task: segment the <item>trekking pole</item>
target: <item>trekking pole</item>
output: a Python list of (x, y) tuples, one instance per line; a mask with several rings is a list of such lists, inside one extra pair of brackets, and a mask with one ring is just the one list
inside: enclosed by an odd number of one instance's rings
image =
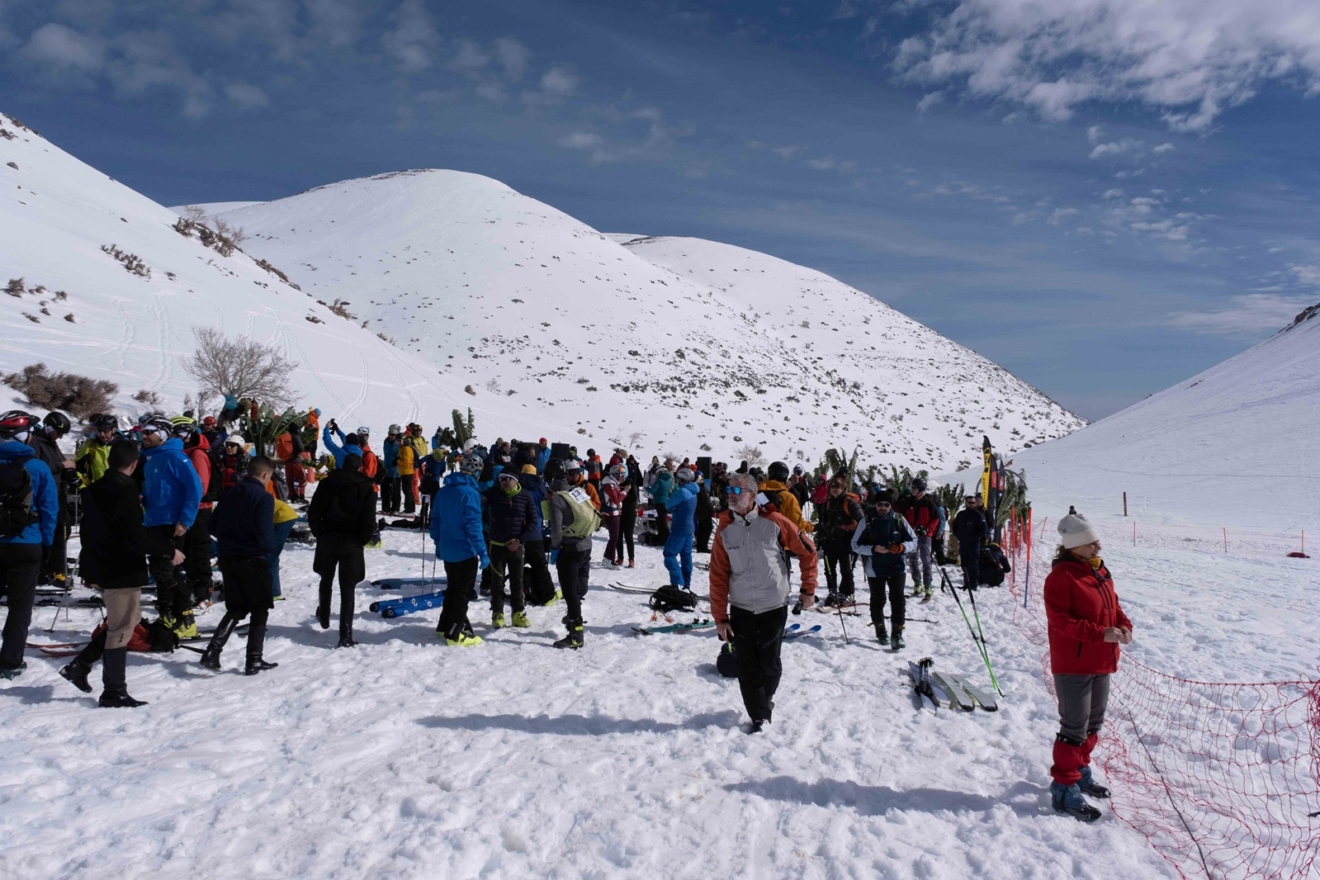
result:
[(1000, 697), (1004, 695), (998, 684), (990, 664), (987, 646), (982, 630), (978, 612), (975, 601), (975, 590), (969, 591), (969, 600), (972, 606), (977, 629), (978, 638), (981, 645), (984, 659), (993, 684)]
[[(949, 582), (945, 570), (942, 566), (938, 568), (941, 574), (942, 582), (947, 585), (952, 593), (967, 626), (971, 637), (978, 647), (978, 651), (989, 674), (992, 684), (999, 695), (1005, 696), (998, 684), (989, 659), (988, 650), (982, 637), (978, 635), (966, 613), (963, 605), (958, 595), (958, 589)], [(974, 603), (970, 595), (971, 591), (969, 589), (969, 598)]]
[(846, 625), (843, 618), (844, 618), (841, 605), (837, 605), (836, 607), (841, 625), (846, 645), (850, 643), (846, 631)]

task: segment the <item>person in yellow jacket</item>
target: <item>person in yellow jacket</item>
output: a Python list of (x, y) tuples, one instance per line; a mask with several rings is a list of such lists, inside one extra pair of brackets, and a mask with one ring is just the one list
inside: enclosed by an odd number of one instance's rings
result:
[(84, 488), (99, 480), (107, 472), (109, 451), (118, 433), (118, 424), (113, 415), (94, 415), (88, 425), (95, 432), (78, 447), (75, 453), (75, 466), (80, 478), (80, 483)]
[(410, 437), (405, 437), (398, 444), (396, 462), (403, 498), (405, 514), (415, 514), (417, 497), (417, 466), (420, 459)]
[(274, 501), (274, 531), (275, 545), (268, 558), (270, 570), (273, 597), (277, 600), (282, 599), (280, 584), (280, 558), (288, 537), (299, 517), (298, 512), (289, 504), (277, 498)]
[(758, 490), (766, 495), (777, 511), (804, 532), (809, 533), (814, 532), (814, 525), (804, 519), (798, 500), (787, 487), (786, 482), (789, 476), (789, 469), (785, 463), (776, 461), (770, 465), (767, 473), (768, 479), (761, 483)]

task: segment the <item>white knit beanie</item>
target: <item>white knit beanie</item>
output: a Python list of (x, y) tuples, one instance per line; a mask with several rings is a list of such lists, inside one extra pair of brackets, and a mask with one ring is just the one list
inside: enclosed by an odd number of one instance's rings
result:
[(1058, 531), (1061, 537), (1061, 545), (1067, 549), (1072, 549), (1099, 541), (1100, 539), (1097, 533), (1084, 517), (1079, 514), (1069, 514), (1061, 519), (1058, 524)]

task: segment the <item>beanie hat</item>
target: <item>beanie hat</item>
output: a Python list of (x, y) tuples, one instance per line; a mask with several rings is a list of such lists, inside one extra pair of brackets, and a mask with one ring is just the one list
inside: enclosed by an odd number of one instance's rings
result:
[(360, 446), (360, 439), (358, 433), (348, 433), (345, 438), (345, 444), (347, 445)]
[(1058, 524), (1057, 528), (1061, 537), (1060, 542), (1063, 547), (1070, 550), (1082, 546), (1099, 541), (1100, 539), (1097, 533), (1084, 517), (1079, 514), (1071, 514), (1062, 518)]
[(886, 488), (880, 488), (871, 495), (871, 503), (876, 503), (883, 502), (892, 504), (893, 500), (892, 492)]
[(524, 464), (521, 469), (521, 473), (524, 474), (534, 475), (538, 472), (535, 466), (531, 464)]

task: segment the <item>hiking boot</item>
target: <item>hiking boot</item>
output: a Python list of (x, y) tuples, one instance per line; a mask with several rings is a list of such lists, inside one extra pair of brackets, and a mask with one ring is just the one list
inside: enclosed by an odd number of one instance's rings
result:
[(110, 690), (106, 689), (99, 698), (99, 706), (103, 708), (134, 708), (147, 705), (145, 701), (136, 700), (128, 694), (126, 690)]
[(201, 665), (208, 669), (216, 672), (221, 671), (220, 656), (221, 651), (211, 643), (204, 652), (200, 660)]
[(458, 639), (452, 639), (446, 638), (445, 643), (447, 647), (474, 647), (482, 644), (483, 640), (479, 637), (465, 633), (460, 633)]
[(260, 657), (248, 657), (245, 669), (245, 674), (249, 676), (255, 675), (261, 672), (276, 668), (279, 664), (265, 661)]
[(188, 611), (181, 614), (172, 630), (180, 640), (198, 638), (198, 631), (192, 611)]
[(876, 635), (880, 644), (886, 646), (890, 645), (890, 638), (886, 629), (885, 626), (882, 625), (877, 628)]
[(512, 626), (518, 628), (529, 628), (531, 625), (530, 621), (524, 612), (520, 611), (518, 612), (514, 612), (512, 616)]
[(629, 559), (627, 565), (628, 568), (635, 568), (635, 560), (633, 559)]
[(1086, 802), (1077, 784), (1067, 786), (1054, 782), (1051, 786), (1052, 807), (1056, 812), (1068, 814), (1083, 822), (1093, 822), (1102, 815), (1100, 811)]
[(330, 628), (330, 612), (328, 606), (322, 605), (318, 605), (315, 614), (317, 620), (321, 628), (325, 630)]
[(892, 636), (891, 645), (893, 650), (896, 651), (902, 650), (905, 646), (905, 642), (903, 636), (903, 632), (901, 628), (896, 628)]
[(494, 613), (492, 617), (492, 628), (497, 629), (505, 628), (505, 617), (503, 613)]
[(564, 622), (568, 631), (566, 636), (553, 644), (554, 648), (567, 649), (578, 649), (583, 647), (584, 643), (583, 635), (584, 629), (582, 620), (565, 618)]
[(26, 662), (21, 662), (15, 666), (0, 666), (0, 678), (8, 680), (12, 680), (20, 676), (27, 667)]
[(747, 733), (750, 735), (759, 733), (763, 731), (765, 722), (754, 718), (750, 723)]
[(60, 670), (59, 674), (84, 693), (91, 693), (93, 689), (88, 680), (89, 674), (91, 670), (89, 665), (75, 659)]
[(1083, 794), (1096, 799), (1108, 799), (1111, 795), (1109, 789), (1095, 781), (1090, 766), (1085, 766), (1081, 768), (1081, 778), (1076, 785)]

